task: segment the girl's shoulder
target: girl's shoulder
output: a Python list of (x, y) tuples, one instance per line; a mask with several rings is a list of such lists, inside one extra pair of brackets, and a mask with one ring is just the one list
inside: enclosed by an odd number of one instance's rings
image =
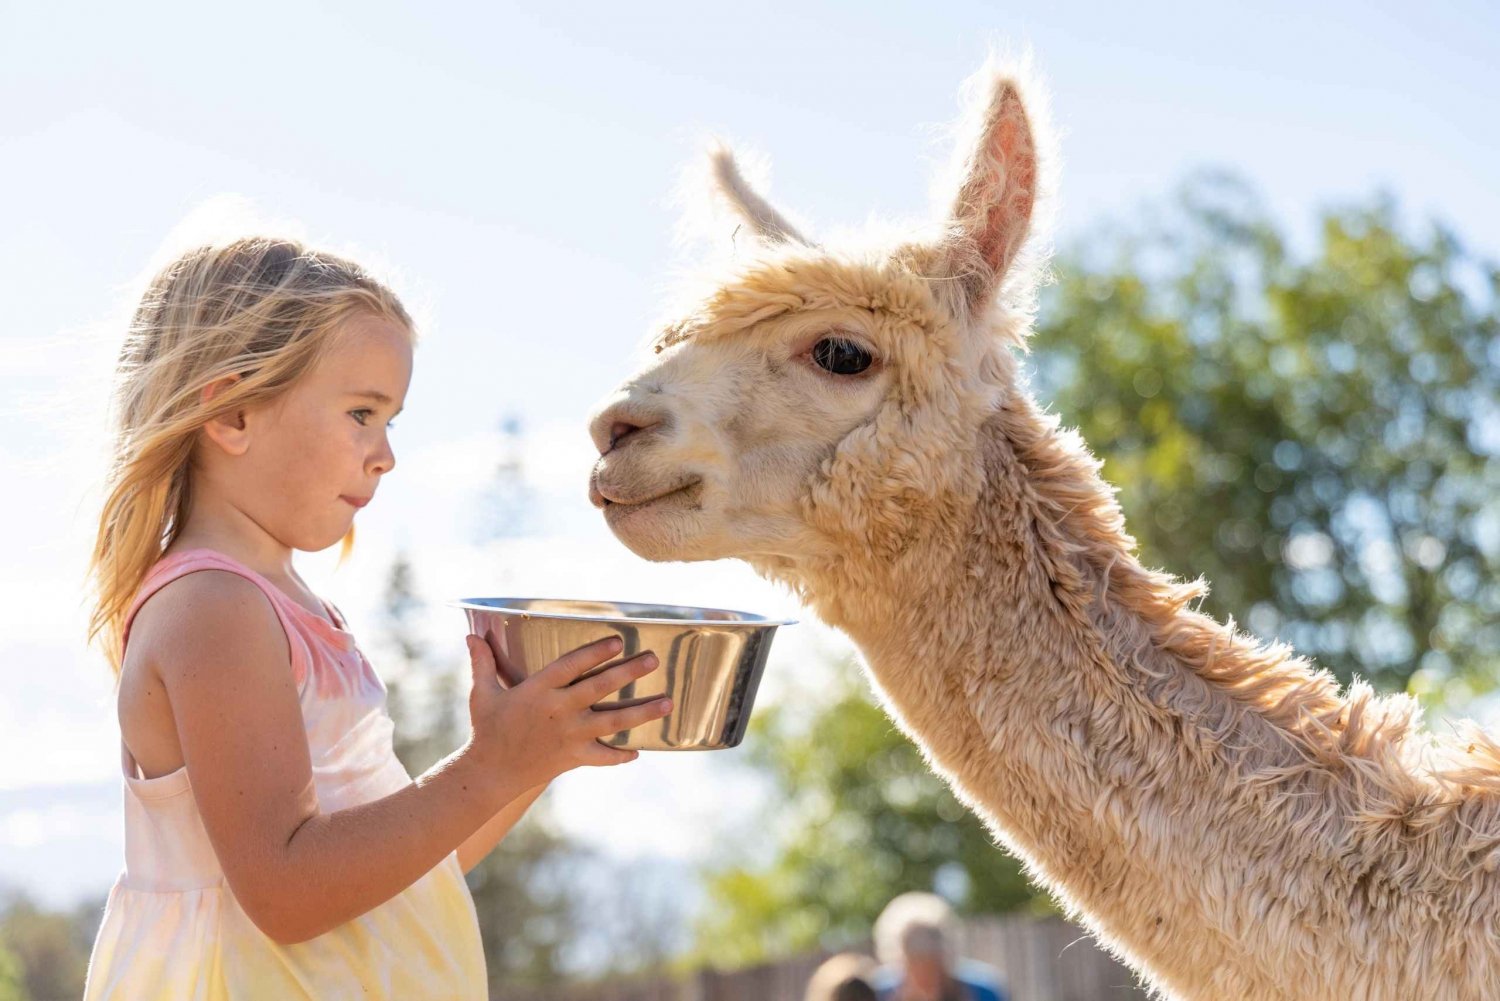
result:
[(184, 764), (178, 715), (200, 700), (191, 695), (209, 685), (229, 691), (255, 674), (270, 676), (289, 674), (289, 648), (271, 601), (253, 581), (226, 569), (200, 569), (171, 579), (140, 598), (128, 632), (117, 695), (117, 713), (124, 743), (147, 778), (170, 774)]
[(160, 666), (222, 653), (224, 647), (266, 646), (272, 640), (283, 654), (287, 651), (282, 628), (274, 603), (259, 584), (229, 569), (203, 568), (171, 578), (141, 598), (129, 623), (125, 651), (125, 662)]

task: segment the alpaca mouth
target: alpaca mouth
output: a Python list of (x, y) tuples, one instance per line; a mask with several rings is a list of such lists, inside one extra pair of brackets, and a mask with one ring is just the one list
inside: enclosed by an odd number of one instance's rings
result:
[(639, 509), (671, 499), (694, 501), (701, 495), (702, 480), (698, 477), (692, 477), (664, 491), (645, 496), (630, 497), (601, 486), (597, 474), (591, 478), (589, 493), (591, 502), (607, 514)]

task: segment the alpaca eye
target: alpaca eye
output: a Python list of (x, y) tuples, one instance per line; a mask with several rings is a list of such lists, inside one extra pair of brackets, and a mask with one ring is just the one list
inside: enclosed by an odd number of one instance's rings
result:
[(813, 360), (822, 368), (831, 373), (839, 375), (856, 375), (869, 368), (873, 361), (871, 354), (858, 344), (851, 341), (838, 338), (825, 338), (814, 345), (812, 352)]

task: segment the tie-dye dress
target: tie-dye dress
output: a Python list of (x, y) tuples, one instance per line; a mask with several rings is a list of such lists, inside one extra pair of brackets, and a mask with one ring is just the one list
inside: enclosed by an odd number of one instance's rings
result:
[[(338, 999), (342, 998), (481, 999), (487, 995), (484, 960), (474, 906), (455, 852), (397, 896), (354, 919), (306, 942), (283, 946), (261, 932), (245, 914), (227, 884), (200, 817), (185, 767), (161, 777), (144, 778), (122, 743), (126, 866), (110, 893), (90, 963), (85, 999)], [(368, 802), (401, 790), (411, 779), (392, 749), (392, 722), (385, 709), (386, 690), (347, 630), (301, 606), (264, 577), (215, 550), (193, 549), (172, 554), (155, 564), (129, 610), (126, 629), (143, 602), (171, 580), (202, 569), (226, 570), (255, 582), (271, 602), (287, 635), (320, 806), (326, 813)]]

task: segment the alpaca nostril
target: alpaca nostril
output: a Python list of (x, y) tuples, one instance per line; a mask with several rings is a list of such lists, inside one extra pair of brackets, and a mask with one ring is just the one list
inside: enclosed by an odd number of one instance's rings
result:
[(609, 444), (611, 449), (617, 446), (621, 440), (634, 431), (639, 430), (639, 426), (623, 421), (617, 421), (612, 424), (609, 437)]
[(670, 423), (670, 416), (657, 408), (644, 406), (637, 401), (628, 398), (616, 401), (599, 411), (590, 420), (589, 433), (595, 447), (602, 456), (623, 445), (633, 436), (643, 431), (665, 431)]
[(637, 424), (627, 421), (615, 421), (610, 428), (609, 446), (611, 450), (619, 446), (633, 434), (657, 425), (653, 424)]

